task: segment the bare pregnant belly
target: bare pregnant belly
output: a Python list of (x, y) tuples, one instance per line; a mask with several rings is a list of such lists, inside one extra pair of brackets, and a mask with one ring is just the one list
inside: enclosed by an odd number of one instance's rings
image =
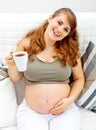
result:
[(65, 97), (68, 97), (70, 92), (70, 88), (68, 84), (38, 84), (34, 85), (26, 86), (25, 91), (25, 98), (28, 105), (33, 109), (38, 112), (43, 113), (48, 113), (51, 108), (53, 108), (54, 105), (60, 100)]

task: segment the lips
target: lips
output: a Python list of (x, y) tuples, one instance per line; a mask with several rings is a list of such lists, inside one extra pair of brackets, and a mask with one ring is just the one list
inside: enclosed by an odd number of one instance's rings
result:
[(57, 31), (53, 29), (53, 33), (55, 35), (53, 36), (60, 37), (60, 35)]

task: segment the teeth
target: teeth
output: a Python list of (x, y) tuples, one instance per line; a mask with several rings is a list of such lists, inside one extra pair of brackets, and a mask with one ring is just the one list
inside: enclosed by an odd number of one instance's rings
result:
[(56, 31), (52, 31), (56, 34), (55, 35), (59, 37), (60, 36)]

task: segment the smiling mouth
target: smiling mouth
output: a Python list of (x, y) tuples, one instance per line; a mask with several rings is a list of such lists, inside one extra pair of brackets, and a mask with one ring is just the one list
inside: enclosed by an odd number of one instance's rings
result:
[(60, 37), (60, 34), (53, 29), (53, 33), (56, 37)]

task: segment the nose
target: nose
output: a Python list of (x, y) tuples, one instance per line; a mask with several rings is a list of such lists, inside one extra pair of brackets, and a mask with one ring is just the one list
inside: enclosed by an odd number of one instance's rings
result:
[(62, 32), (64, 30), (63, 27), (64, 26), (59, 26), (58, 28), (59, 32)]

